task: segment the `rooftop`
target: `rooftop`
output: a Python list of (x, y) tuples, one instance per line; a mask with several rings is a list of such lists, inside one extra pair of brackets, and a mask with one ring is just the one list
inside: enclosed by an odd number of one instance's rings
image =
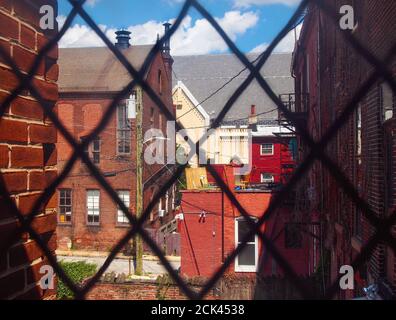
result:
[[(182, 81), (200, 103), (206, 99), (209, 95), (224, 85), (232, 79), (233, 80), (212, 97), (201, 105), (209, 115), (211, 119), (215, 119), (223, 108), (227, 101), (248, 76), (249, 72), (234, 54), (222, 54), (218, 55), (208, 55), (178, 56), (174, 57), (174, 86), (176, 86), (178, 81)], [(255, 79), (236, 102), (223, 121), (230, 123), (247, 124), (247, 118), (250, 112), (250, 105), (256, 105), (258, 115), (264, 112), (267, 114), (259, 115), (259, 121), (274, 120), (278, 119), (278, 113), (274, 104), (262, 89)], [(261, 71), (262, 75), (276, 94), (290, 93), (294, 92), (294, 80), (291, 75), (290, 69), (292, 57), (292, 53), (280, 53), (271, 55)], [(247, 57), (252, 62), (259, 58), (260, 54), (248, 54)]]
[[(132, 81), (132, 77), (114, 54), (106, 47), (96, 47), (94, 48), (68, 48), (59, 50), (59, 60), (58, 60), (60, 71), (59, 80), (59, 92), (119, 92)], [(153, 46), (151, 45), (130, 46), (131, 47), (122, 51), (127, 60), (131, 63), (134, 68), (138, 70), (140, 69)]]

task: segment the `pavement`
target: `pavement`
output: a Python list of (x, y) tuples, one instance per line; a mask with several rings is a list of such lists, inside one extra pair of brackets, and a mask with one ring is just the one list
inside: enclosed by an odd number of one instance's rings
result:
[[(109, 253), (101, 252), (70, 251), (58, 251), (56, 252), (58, 261), (73, 262), (84, 261), (88, 263), (95, 264), (99, 267), (103, 265)], [(127, 275), (134, 273), (133, 262), (128, 256), (118, 255), (113, 261), (105, 273), (113, 272), (117, 274), (123, 273)], [(166, 274), (167, 272), (163, 265), (156, 256), (145, 255), (143, 258), (143, 270), (145, 275), (155, 277), (159, 275)], [(177, 270), (180, 266), (180, 257), (172, 257), (166, 257), (174, 269)]]

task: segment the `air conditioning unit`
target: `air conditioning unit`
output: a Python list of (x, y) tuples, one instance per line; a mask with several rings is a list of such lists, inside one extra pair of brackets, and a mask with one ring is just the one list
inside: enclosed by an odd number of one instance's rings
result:
[(158, 211), (158, 215), (161, 219), (162, 218), (165, 216), (165, 210), (162, 209)]

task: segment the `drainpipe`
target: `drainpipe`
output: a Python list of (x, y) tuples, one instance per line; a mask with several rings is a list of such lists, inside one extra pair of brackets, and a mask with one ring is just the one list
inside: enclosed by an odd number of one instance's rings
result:
[[(319, 134), (321, 138), (323, 133), (322, 130), (322, 114), (321, 105), (322, 107), (321, 100), (321, 61), (320, 57), (321, 53), (321, 43), (322, 39), (321, 34), (321, 12), (319, 9), (318, 18), (318, 36), (317, 57), (317, 61), (318, 71), (317, 69), (318, 77), (318, 98), (319, 96), (318, 102)], [(320, 190), (320, 213), (323, 218), (323, 214), (324, 204), (323, 206), (324, 197), (323, 193), (324, 189), (324, 184), (323, 165), (320, 161), (320, 185), (321, 183)], [(320, 250), (320, 259), (322, 264), (321, 268), (324, 273), (323, 249), (323, 226), (322, 221), (319, 221), (320, 225), (319, 230), (320, 244), (319, 242)], [(323, 285), (323, 289), (325, 293), (326, 287), (326, 281), (323, 273), (322, 277)]]
[(224, 264), (225, 258), (225, 249), (224, 245), (225, 245), (224, 241), (225, 235), (225, 225), (224, 208), (224, 193), (222, 190), (222, 204), (221, 202), (222, 210), (222, 261)]

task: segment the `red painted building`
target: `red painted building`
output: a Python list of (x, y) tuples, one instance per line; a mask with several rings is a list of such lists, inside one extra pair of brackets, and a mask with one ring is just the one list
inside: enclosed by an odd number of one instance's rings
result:
[[(241, 214), (221, 190), (216, 189), (186, 190), (182, 191), (179, 226), (181, 234), (181, 274), (187, 276), (200, 276), (209, 277), (220, 267), (230, 252), (234, 250), (245, 234), (248, 226)], [(290, 208), (284, 207), (276, 212), (264, 225), (261, 229), (269, 239), (273, 242), (299, 275), (308, 275), (308, 258), (306, 248), (308, 239), (300, 233), (296, 233), (294, 226), (290, 225), (292, 212)], [(283, 275), (283, 271), (263, 246), (257, 236), (253, 237), (244, 250), (226, 272), (254, 277), (257, 271), (263, 275)], [(247, 189), (235, 191), (235, 178), (232, 166), (217, 166), (217, 171), (233, 192), (236, 198), (247, 211), (253, 220), (259, 219), (268, 207), (273, 194), (267, 191)], [(262, 258), (263, 261), (260, 268), (258, 267)]]
[[(314, 4), (310, 5), (294, 55), (294, 71), (296, 79), (296, 96), (310, 99), (298, 99), (295, 111), (301, 115), (305, 127), (317, 142), (337, 119), (362, 85), (370, 76), (374, 70), (364, 57), (351, 46), (345, 38), (345, 33), (350, 33), (355, 37), (373, 54), (382, 61), (396, 43), (394, 24), (396, 17), (396, 3), (392, 1), (361, 1), (358, 6), (356, 1), (343, 1), (329, 0), (325, 2), (338, 14), (341, 5), (352, 5), (354, 9), (355, 30), (343, 30)], [(378, 219), (386, 219), (395, 210), (395, 123), (394, 118), (395, 94), (382, 78), (378, 78), (356, 107), (353, 114), (330, 142), (325, 150), (330, 157), (336, 162), (362, 198), (366, 201)], [(328, 284), (337, 280), (341, 266), (350, 265), (367, 244), (375, 230), (330, 172), (317, 160), (298, 189), (297, 206), (300, 210), (300, 219), (308, 223), (318, 220), (324, 233), (319, 233), (319, 229), (313, 231), (323, 240), (312, 244), (310, 252), (312, 264), (316, 267), (320, 260), (325, 267), (324, 277)], [(338, 298), (352, 298), (363, 294), (362, 288), (374, 284), (378, 285), (380, 294), (384, 299), (394, 296), (396, 284), (396, 262), (394, 251), (384, 243), (379, 243), (369, 254), (365, 262), (355, 272), (355, 290), (339, 290)], [(299, 138), (299, 159), (303, 159), (310, 151)], [(396, 76), (396, 63), (394, 59), (389, 65), (389, 70)], [(395, 236), (395, 227), (390, 230)]]
[(269, 125), (267, 126), (258, 126), (258, 132), (253, 132), (252, 145), (252, 170), (248, 179), (249, 183), (254, 184), (266, 183), (283, 184), (287, 182), (288, 178), (295, 168), (295, 139), (293, 134), (287, 129), (280, 126)]
[[(60, 98), (58, 104), (58, 115), (74, 138), (81, 141), (95, 128), (104, 116), (107, 109), (114, 98), (132, 79), (127, 71), (108, 48), (71, 48), (60, 50)], [(61, 248), (69, 248), (101, 250), (109, 250), (126, 232), (130, 226), (128, 220), (90, 173), (82, 161), (78, 161), (69, 175), (59, 189), (59, 199), (58, 236)], [(137, 87), (126, 95), (108, 120), (106, 127), (86, 150), (94, 163), (103, 173), (105, 178), (118, 194), (132, 213), (136, 212), (136, 163), (137, 159), (136, 148), (136, 120), (128, 116), (127, 99), (132, 97), (136, 104), (141, 104), (143, 116), (142, 129), (144, 135), (148, 129), (159, 129), (166, 133), (166, 117), (144, 91)], [(163, 52), (157, 53), (145, 76), (146, 81), (167, 106), (170, 112), (174, 112), (171, 94), (172, 72), (172, 58), (165, 47)], [(164, 228), (165, 236), (173, 231), (173, 206), (174, 188), (161, 201), (151, 214), (146, 226), (156, 240), (160, 228)], [(149, 165), (143, 164), (144, 198), (145, 207), (169, 177), (171, 169), (162, 165)], [(129, 35), (125, 33), (118, 38), (117, 46), (132, 65), (139, 70), (153, 46), (129, 46)], [(73, 149), (61, 135), (58, 142), (58, 165), (61, 170), (70, 159)], [(163, 233), (159, 238), (164, 241)], [(145, 148), (149, 143), (143, 142)]]

